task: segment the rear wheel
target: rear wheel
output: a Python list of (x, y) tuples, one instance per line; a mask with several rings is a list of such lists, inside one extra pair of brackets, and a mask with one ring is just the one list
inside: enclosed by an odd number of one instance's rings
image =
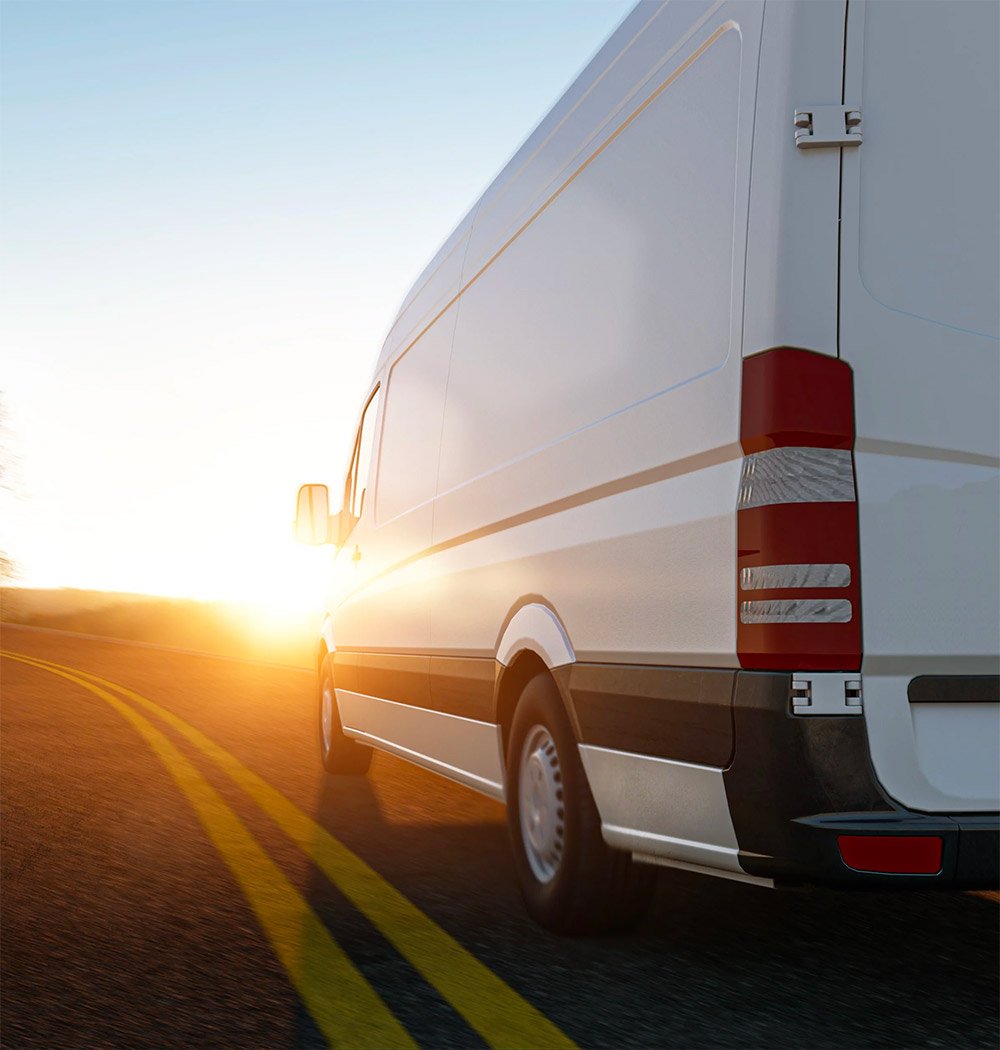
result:
[(519, 883), (529, 913), (542, 925), (554, 931), (567, 934), (611, 932), (632, 926), (645, 911), (654, 887), (655, 871), (633, 863), (629, 854), (610, 849), (601, 836), (600, 819), (579, 754), (577, 743), (553, 681), (544, 673), (533, 678), (524, 689), (513, 719), (507, 756), (508, 825)]
[(372, 749), (349, 738), (344, 734), (338, 710), (334, 682), (332, 661), (328, 654), (324, 660), (320, 674), (318, 717), (320, 756), (325, 769), (330, 773), (351, 774), (362, 774), (367, 772), (372, 758)]

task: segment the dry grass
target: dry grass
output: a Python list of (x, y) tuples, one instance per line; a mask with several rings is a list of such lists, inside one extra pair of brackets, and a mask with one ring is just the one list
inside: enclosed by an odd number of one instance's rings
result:
[(312, 613), (291, 617), (269, 617), (267, 611), (236, 603), (209, 602), (144, 595), (67, 589), (0, 588), (0, 618), (5, 622), (200, 651), (224, 656), (312, 668), (320, 618)]

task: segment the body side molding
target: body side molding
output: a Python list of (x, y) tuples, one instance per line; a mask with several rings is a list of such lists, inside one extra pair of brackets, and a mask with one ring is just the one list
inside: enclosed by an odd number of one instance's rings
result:
[(711, 869), (721, 869), (743, 875), (740, 852), (729, 807), (721, 768), (651, 757), (583, 744), (579, 749), (602, 823), (602, 835), (610, 845), (639, 854), (658, 856)]
[(562, 673), (567, 674), (568, 691), (579, 728), (581, 742), (615, 751), (721, 768), (730, 764), (734, 748), (731, 702), (736, 671), (730, 669), (577, 662)]
[(348, 736), (405, 759), (496, 799), (504, 801), (504, 778), (500, 729), (495, 725), (463, 717), (411, 706), (385, 699), (338, 688), (336, 692), (344, 733)]

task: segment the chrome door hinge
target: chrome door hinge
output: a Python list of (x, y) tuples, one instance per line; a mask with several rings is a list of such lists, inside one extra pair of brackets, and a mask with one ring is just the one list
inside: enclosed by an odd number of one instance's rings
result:
[(792, 675), (791, 690), (791, 707), (793, 715), (859, 715), (863, 713), (862, 683), (860, 674), (816, 673), (806, 672)]
[(857, 146), (862, 142), (861, 111), (857, 106), (828, 105), (805, 107), (794, 111), (794, 134), (796, 147), (803, 149), (849, 146)]

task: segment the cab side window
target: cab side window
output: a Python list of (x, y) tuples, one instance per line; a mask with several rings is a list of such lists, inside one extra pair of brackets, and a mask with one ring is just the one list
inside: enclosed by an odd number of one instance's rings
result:
[(378, 408), (380, 388), (376, 387), (366, 405), (359, 428), (350, 470), (345, 485), (344, 507), (351, 517), (351, 528), (362, 515), (368, 485)]

